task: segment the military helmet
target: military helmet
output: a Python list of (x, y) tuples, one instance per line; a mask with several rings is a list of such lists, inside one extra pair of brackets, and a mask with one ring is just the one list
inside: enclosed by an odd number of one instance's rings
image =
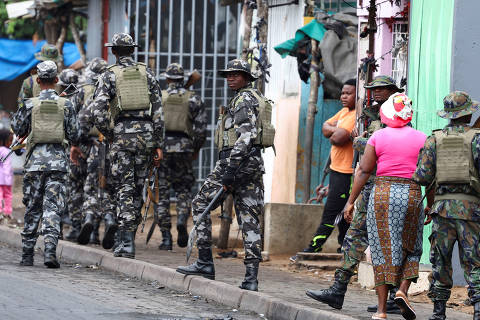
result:
[(56, 63), (50, 60), (49, 60), (42, 62), (37, 65), (37, 74), (39, 78), (44, 79), (51, 79), (56, 77), (57, 75), (57, 67)]
[(104, 47), (138, 47), (138, 45), (134, 42), (132, 37), (129, 34), (125, 33), (115, 33), (112, 38), (111, 43), (105, 43)]
[(59, 75), (59, 79), (58, 84), (62, 86), (67, 86), (70, 84), (77, 84), (79, 79), (79, 75), (78, 74), (75, 70), (71, 69), (64, 69)]
[(228, 72), (243, 72), (247, 74), (250, 78), (250, 81), (255, 81), (258, 77), (254, 75), (251, 71), (251, 67), (250, 64), (243, 60), (239, 59), (234, 59), (230, 61), (229, 61), (227, 65), (226, 69), (219, 70), (218, 72), (221, 77), (227, 77)]
[(382, 75), (375, 77), (371, 82), (364, 86), (364, 88), (371, 89), (381, 87), (395, 87), (397, 92), (402, 92), (405, 90), (398, 87), (395, 81), (392, 77), (383, 75)]
[(160, 74), (168, 79), (184, 79), (184, 70), (182, 66), (178, 63), (172, 63), (168, 65), (166, 69), (166, 72)]
[(444, 108), (436, 113), (441, 117), (447, 119), (454, 119), (469, 115), (473, 113), (479, 109), (479, 102), (472, 100), (468, 94), (468, 93), (461, 91), (455, 91), (447, 95), (443, 100)]
[(57, 62), (60, 60), (58, 49), (56, 46), (51, 44), (45, 43), (42, 47), (40, 52), (35, 53), (35, 58), (38, 60), (42, 61), (51, 60)]

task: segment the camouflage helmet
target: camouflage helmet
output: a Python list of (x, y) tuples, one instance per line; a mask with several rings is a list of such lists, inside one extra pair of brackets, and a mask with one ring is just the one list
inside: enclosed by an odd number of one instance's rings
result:
[(46, 79), (51, 79), (56, 77), (57, 75), (57, 67), (56, 63), (50, 60), (49, 60), (42, 62), (37, 65), (37, 74), (39, 78)]
[(167, 78), (168, 79), (173, 79), (175, 80), (184, 79), (184, 70), (182, 66), (178, 63), (172, 63), (168, 65), (165, 72), (160, 75), (163, 76)]
[(87, 64), (88, 71), (89, 70), (94, 73), (100, 74), (104, 72), (106, 69), (108, 65), (108, 64), (104, 59), (97, 57), (93, 59)]
[(40, 52), (35, 53), (35, 58), (38, 60), (42, 61), (51, 60), (57, 62), (60, 60), (58, 49), (56, 46), (51, 44), (45, 43), (42, 47)]
[(398, 87), (395, 81), (392, 77), (383, 75), (382, 75), (375, 77), (370, 83), (364, 86), (364, 88), (371, 89), (381, 87), (395, 87), (397, 92), (402, 92), (405, 90)]
[(124, 33), (117, 33), (113, 35), (111, 43), (105, 43), (104, 47), (138, 47), (138, 45), (134, 42), (132, 37), (128, 34)]
[(77, 84), (79, 79), (79, 75), (78, 74), (75, 70), (71, 69), (64, 69), (59, 75), (59, 79), (58, 84), (62, 86), (67, 86), (70, 84)]
[(226, 69), (220, 70), (218, 72), (220, 76), (225, 78), (229, 72), (243, 72), (247, 74), (250, 78), (250, 81), (255, 81), (258, 77), (254, 75), (251, 71), (251, 67), (250, 64), (243, 60), (239, 59), (234, 59), (230, 61), (229, 61), (227, 65)]
[(443, 100), (444, 106), (443, 110), (436, 111), (440, 117), (447, 119), (454, 119), (459, 118), (463, 116), (469, 115), (473, 113), (479, 109), (479, 104), (477, 101), (473, 101), (467, 93), (462, 91), (455, 91), (447, 95)]

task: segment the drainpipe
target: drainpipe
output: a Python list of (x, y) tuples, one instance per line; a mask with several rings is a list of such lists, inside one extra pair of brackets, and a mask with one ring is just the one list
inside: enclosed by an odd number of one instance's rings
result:
[(106, 61), (108, 61), (108, 48), (104, 46), (103, 45), (108, 42), (109, 42), (108, 36), (109, 30), (108, 31), (109, 17), (109, 0), (103, 0), (102, 5), (102, 10), (103, 26), (102, 47), (102, 58)]
[(306, 127), (304, 159), (303, 179), (304, 183), (304, 203), (308, 202), (310, 196), (311, 180), (311, 169), (313, 145), (313, 141), (315, 120), (315, 116), (317, 112), (318, 90), (319, 85), (318, 62), (318, 41), (311, 39), (312, 55), (310, 70), (310, 95), (309, 99), (306, 123)]

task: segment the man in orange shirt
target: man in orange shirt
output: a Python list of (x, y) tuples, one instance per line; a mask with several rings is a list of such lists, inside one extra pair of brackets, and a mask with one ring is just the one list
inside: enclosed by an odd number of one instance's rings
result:
[[(330, 158), (331, 156), (329, 187), (328, 194), (321, 222), (317, 230), (315, 235), (307, 248), (302, 251), (306, 252), (320, 252), (323, 245), (333, 231), (336, 216), (341, 212), (349, 196), (350, 190), (351, 180), (353, 172), (352, 164), (353, 160), (353, 150), (351, 133), (354, 128), (356, 116), (355, 108), (356, 94), (356, 79), (350, 79), (344, 83), (340, 99), (343, 107), (336, 115), (324, 122), (322, 129), (323, 135), (330, 140), (332, 144)], [(343, 218), (338, 225), (339, 229), (338, 243), (341, 247), (349, 225)]]

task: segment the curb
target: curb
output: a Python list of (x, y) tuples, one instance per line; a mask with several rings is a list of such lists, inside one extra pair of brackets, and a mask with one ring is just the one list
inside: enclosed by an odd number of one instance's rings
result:
[[(57, 255), (60, 259), (92, 265), (98, 265), (107, 270), (121, 273), (147, 281), (156, 281), (160, 284), (175, 290), (184, 291), (213, 300), (233, 308), (264, 314), (265, 318), (280, 320), (356, 320), (354, 318), (324, 310), (316, 309), (278, 299), (262, 293), (243, 290), (231, 285), (197, 276), (188, 276), (178, 273), (173, 269), (134, 259), (116, 258), (109, 252), (85, 246), (78, 245), (71, 242), (60, 240), (57, 249)], [(19, 230), (0, 225), (0, 242), (6, 243), (14, 247), (21, 248), (21, 236)], [(43, 249), (43, 242), (39, 236), (36, 247)]]

